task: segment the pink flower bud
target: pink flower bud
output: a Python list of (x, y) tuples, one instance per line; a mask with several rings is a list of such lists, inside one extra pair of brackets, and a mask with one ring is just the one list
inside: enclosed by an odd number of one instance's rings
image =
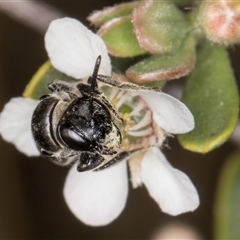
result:
[(222, 44), (228, 45), (233, 44), (239, 42), (240, 38), (240, 1), (232, 0), (217, 0), (213, 1), (207, 0), (202, 3), (200, 14), (200, 23), (203, 28), (206, 35), (209, 40)]

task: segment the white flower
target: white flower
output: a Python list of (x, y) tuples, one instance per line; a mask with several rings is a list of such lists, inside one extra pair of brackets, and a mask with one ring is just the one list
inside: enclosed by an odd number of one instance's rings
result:
[[(64, 196), (67, 204), (75, 216), (86, 224), (94, 226), (106, 225), (118, 217), (125, 205), (128, 193), (127, 168), (127, 162), (122, 162), (111, 168), (97, 172), (87, 172), (81, 173), (77, 172), (75, 165), (71, 168), (65, 182), (64, 191)], [(168, 162), (158, 147), (153, 147), (143, 153), (135, 156), (129, 161), (130, 165), (132, 183), (134, 187), (144, 184), (148, 190), (150, 195), (158, 204), (162, 211), (172, 215), (177, 215), (189, 211), (195, 210), (199, 204), (199, 199), (195, 188), (187, 176), (180, 171), (173, 168)], [(99, 37), (91, 32), (76, 20), (68, 18), (64, 18), (53, 21), (50, 25), (45, 37), (46, 48), (51, 62), (55, 68), (75, 78), (84, 78), (90, 76), (97, 56), (102, 55), (102, 61), (100, 73), (110, 75), (111, 69), (110, 60), (104, 43)], [(171, 134), (188, 132), (194, 128), (194, 120), (192, 115), (186, 106), (176, 99), (162, 92), (141, 92), (136, 91), (129, 94), (122, 95), (121, 100), (124, 101), (126, 97), (139, 95), (152, 113), (152, 120), (157, 124), (160, 135), (155, 130), (159, 146), (165, 137), (165, 133)], [(5, 140), (14, 143), (18, 149), (28, 155), (38, 155), (31, 136), (30, 121), (33, 110), (37, 103), (37, 101), (21, 98), (17, 98), (10, 101), (5, 107), (0, 116), (0, 133)], [(145, 134), (140, 131), (136, 133), (135, 129), (129, 129), (130, 134)], [(149, 120), (144, 119), (139, 125), (143, 125)], [(114, 97), (114, 89), (109, 97)], [(137, 112), (137, 108), (133, 111)]]
[(11, 99), (7, 104), (5, 104), (4, 108), (0, 115), (0, 133), (3, 139), (14, 144), (20, 152), (24, 153), (28, 156), (39, 156), (40, 154), (33, 140), (31, 129), (31, 122), (32, 114), (37, 105), (39, 101), (34, 100), (20, 97), (16, 97)]

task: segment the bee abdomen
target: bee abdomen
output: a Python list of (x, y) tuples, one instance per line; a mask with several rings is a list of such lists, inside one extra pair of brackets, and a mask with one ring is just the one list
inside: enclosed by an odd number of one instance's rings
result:
[(55, 142), (54, 136), (52, 130), (52, 126), (51, 122), (52, 116), (53, 111), (59, 100), (57, 98), (53, 97), (47, 97), (42, 100), (35, 110), (32, 117), (32, 130), (33, 136), (36, 142), (37, 147), (41, 152), (41, 149), (44, 149), (45, 151), (54, 152), (58, 151), (60, 147), (56, 141)]

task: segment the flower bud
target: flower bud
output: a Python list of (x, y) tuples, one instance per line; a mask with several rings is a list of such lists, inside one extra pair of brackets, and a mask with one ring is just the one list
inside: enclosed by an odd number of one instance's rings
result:
[(208, 39), (214, 42), (222, 44), (229, 45), (239, 42), (240, 38), (240, 1), (232, 0), (218, 0), (214, 1), (206, 0), (202, 4), (200, 11), (200, 18), (199, 16), (200, 23)]

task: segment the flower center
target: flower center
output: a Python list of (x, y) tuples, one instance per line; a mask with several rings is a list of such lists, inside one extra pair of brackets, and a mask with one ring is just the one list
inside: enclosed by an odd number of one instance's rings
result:
[(147, 141), (148, 142), (156, 139), (153, 128), (152, 113), (145, 102), (138, 96), (132, 96), (131, 93), (132, 92), (120, 90), (118, 88), (114, 88), (105, 86), (101, 89), (107, 97), (109, 101), (113, 104), (117, 112), (120, 114), (124, 121), (124, 125), (119, 127), (121, 130), (123, 137), (123, 141), (122, 143), (124, 147), (130, 144), (143, 144)]

